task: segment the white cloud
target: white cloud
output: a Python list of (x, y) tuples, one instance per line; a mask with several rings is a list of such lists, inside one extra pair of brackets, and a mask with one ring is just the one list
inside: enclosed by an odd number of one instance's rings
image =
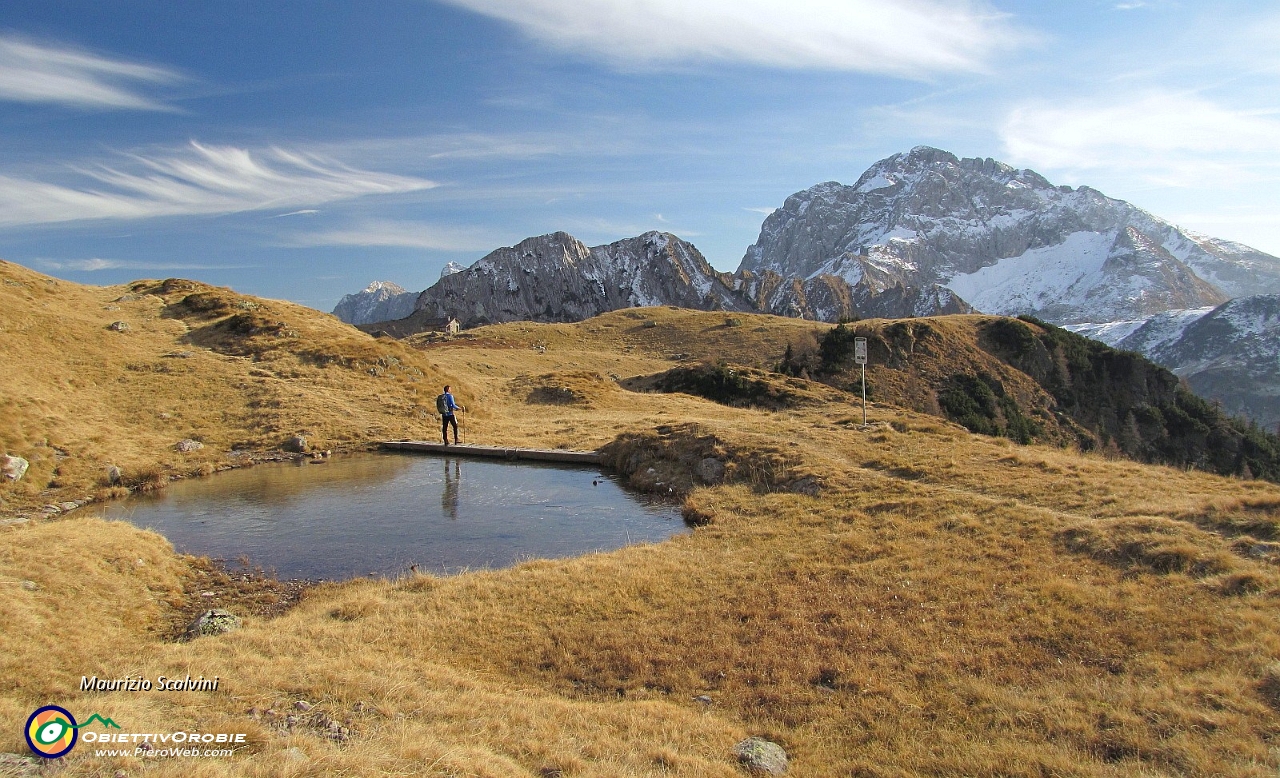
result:
[(1169, 187), (1212, 183), (1222, 185), (1248, 180), (1271, 179), (1280, 173), (1280, 123), (1274, 111), (1251, 111), (1225, 107), (1198, 95), (1167, 92), (1152, 92), (1064, 104), (1034, 103), (1015, 108), (1007, 117), (1000, 132), (1009, 161), (1051, 170), (1082, 172), (1121, 167), (1143, 176), (1151, 183)]
[(772, 214), (778, 208), (774, 207), (743, 207), (742, 210), (750, 212), (762, 214), (767, 216)]
[(427, 250), (452, 251), (488, 251), (500, 245), (499, 240), (476, 230), (441, 226), (409, 221), (371, 219), (359, 222), (347, 227), (332, 230), (295, 234), (286, 239), (285, 245), (292, 247), (337, 246), (386, 247), (413, 248)]
[(533, 38), (574, 53), (587, 53), (623, 69), (642, 69), (708, 61), (740, 62), (771, 67), (859, 71), (917, 78), (940, 72), (984, 70), (995, 53), (1018, 45), (1030, 37), (981, 0), (678, 0), (444, 0), (452, 4), (515, 24)]
[(140, 92), (140, 88), (179, 81), (181, 76), (171, 70), (107, 58), (68, 47), (38, 43), (12, 35), (0, 35), (0, 100), (34, 103), (51, 103), (83, 108), (97, 108), (163, 111), (172, 109)]
[(70, 182), (0, 175), (0, 228), (95, 219), (136, 219), (180, 215), (208, 215), (272, 209), (296, 209), (368, 195), (401, 193), (431, 188), (437, 184), (424, 179), (357, 169), (326, 157), (275, 147), (257, 151), (227, 146), (208, 146), (193, 142), (184, 149), (124, 155), (115, 163), (73, 168)]
[(247, 269), (255, 267), (251, 265), (221, 265), (174, 263), (151, 263), (126, 260), (96, 258), (60, 260), (36, 258), (32, 263), (48, 270), (58, 270), (88, 272), (119, 269), (152, 271), (189, 270), (214, 270)]

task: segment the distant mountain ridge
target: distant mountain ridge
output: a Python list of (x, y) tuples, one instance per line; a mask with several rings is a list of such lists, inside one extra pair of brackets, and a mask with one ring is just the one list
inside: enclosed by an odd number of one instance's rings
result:
[(875, 163), (851, 186), (828, 181), (792, 195), (765, 220), (756, 243), (748, 248), (738, 271), (769, 272), (803, 281), (830, 274), (854, 285), (872, 277), (879, 285), (944, 286), (982, 312), (1009, 315), (1028, 314), (1059, 324), (1137, 319), (1163, 311), (1218, 305), (1235, 296), (1280, 292), (1280, 259), (1242, 245), (1186, 232), (1126, 202), (1110, 198), (1089, 187), (1055, 186), (1034, 171), (1017, 169), (991, 159), (960, 159), (946, 151), (922, 146)]
[(1280, 294), (1240, 297), (1213, 308), (1165, 312), (1141, 321), (1070, 327), (1073, 331), (1123, 350), (1138, 352), (1175, 373), (1200, 395), (1220, 402), (1225, 412), (1248, 417), (1271, 429), (1280, 423), (1280, 319)]
[[(972, 309), (951, 291), (935, 287), (911, 288), (898, 283), (883, 284), (869, 278), (853, 286), (836, 277), (821, 276), (806, 280), (786, 279), (773, 272), (729, 274), (713, 269), (696, 247), (670, 233), (653, 231), (605, 245), (590, 248), (564, 231), (528, 238), (514, 246), (495, 250), (468, 268), (445, 273), (435, 285), (417, 295), (410, 320), (385, 329), (403, 335), (439, 322), (456, 317), (464, 327), (511, 321), (572, 322), (621, 308), (663, 305), (731, 312), (759, 312), (829, 321), (855, 317), (895, 318), (965, 312)], [(333, 313), (349, 323), (366, 326), (385, 320), (353, 316), (351, 312), (379, 315), (386, 309), (375, 304), (361, 305), (350, 302)]]
[[(440, 282), (417, 296), (414, 308), (425, 321), (457, 317), (464, 326), (509, 320), (571, 321), (621, 307), (652, 305), (762, 312), (827, 321), (861, 317), (909, 317), (976, 310), (1003, 315), (1029, 314), (1059, 325), (1138, 320), (1166, 311), (1217, 306), (1237, 296), (1280, 293), (1280, 259), (1244, 245), (1188, 232), (1130, 204), (1086, 187), (1055, 186), (1038, 173), (989, 159), (962, 159), (937, 148), (921, 146), (874, 163), (852, 186), (828, 181), (794, 194), (765, 219), (756, 242), (748, 248), (735, 274), (713, 270), (694, 246), (669, 233), (653, 232), (592, 248), (562, 232), (527, 239), (513, 247), (498, 249), (467, 269), (448, 267)], [(394, 304), (345, 302), (334, 312), (345, 321), (364, 325), (403, 311), (403, 297)]]

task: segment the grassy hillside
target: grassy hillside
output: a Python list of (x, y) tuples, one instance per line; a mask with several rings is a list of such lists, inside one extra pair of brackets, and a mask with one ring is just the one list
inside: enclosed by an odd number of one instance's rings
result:
[(801, 336), (784, 352), (778, 368), (791, 375), (810, 377), (850, 391), (860, 391), (860, 376), (853, 359), (855, 338), (866, 337), (870, 356), (869, 379), (872, 395), (889, 402), (947, 418), (975, 432), (1006, 437), (1022, 443), (1036, 441), (1105, 452), (1147, 462), (1194, 467), (1222, 474), (1280, 480), (1280, 438), (1244, 421), (1226, 416), (1220, 409), (1191, 393), (1174, 374), (1135, 353), (1119, 351), (1037, 320), (984, 316), (956, 316), (908, 321), (875, 320), (847, 326), (821, 327)]
[[(102, 289), (56, 282), (12, 265), (0, 265), (0, 447), (34, 460), (28, 479), (0, 486), (6, 515), (30, 514), (46, 501), (104, 492), (107, 463), (162, 483), (160, 476), (223, 466), (303, 432), (320, 448), (435, 432), (429, 406), (442, 381), (453, 383), (464, 406), (463, 435), (477, 442), (599, 448), (640, 487), (676, 486), (695, 532), (660, 544), (452, 577), (350, 582), (311, 589), (298, 607), (270, 619), (227, 597), (247, 618), (240, 633), (182, 643), (171, 640), (173, 616), (215, 583), (156, 535), (82, 515), (30, 521), (0, 529), (0, 749), (23, 754), (20, 725), (36, 706), (54, 702), (143, 729), (200, 728), (250, 732), (250, 745), (231, 758), (202, 760), (95, 759), (82, 744), (64, 760), (69, 775), (293, 775), (737, 775), (730, 747), (747, 734), (763, 734), (788, 748), (796, 775), (1275, 775), (1280, 733), (1280, 486), (994, 437), (883, 400), (914, 391), (876, 372), (870, 429), (850, 396), (827, 386), (764, 372), (813, 328), (811, 322), (659, 309), (615, 312), (577, 325), (495, 325), (450, 341), (374, 339), (308, 309), (173, 280)], [(81, 675), (187, 675), (221, 676), (220, 692), (134, 695), (77, 692)], [(737, 407), (678, 392), (683, 367), (726, 361), (718, 386), (758, 388), (774, 408)], [(724, 483), (706, 484), (697, 465), (708, 456), (724, 462)], [(183, 437), (203, 440), (205, 449), (180, 455), (171, 446)], [(1045, 391), (1010, 374), (1006, 392)], [(954, 337), (977, 321), (958, 317)]]

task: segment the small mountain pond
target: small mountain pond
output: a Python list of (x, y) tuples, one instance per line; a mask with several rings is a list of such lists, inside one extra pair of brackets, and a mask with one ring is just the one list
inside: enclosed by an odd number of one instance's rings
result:
[(176, 482), (164, 490), (106, 506), (105, 517), (156, 530), (170, 540), (178, 551), (256, 566), (284, 578), (339, 580), (363, 575), (399, 576), (416, 563), (420, 571), (436, 574), (509, 566), (529, 558), (561, 558), (638, 543), (659, 541), (686, 531), (678, 505), (658, 502), (624, 489), (613, 475), (598, 468), (421, 455), (373, 454), (336, 457), (323, 464), (269, 464)]

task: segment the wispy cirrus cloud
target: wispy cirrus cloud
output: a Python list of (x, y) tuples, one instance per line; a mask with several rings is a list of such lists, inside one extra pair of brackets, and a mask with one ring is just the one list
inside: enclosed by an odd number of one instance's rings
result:
[(566, 51), (589, 54), (621, 69), (650, 69), (713, 61), (736, 62), (779, 68), (854, 71), (918, 78), (944, 72), (985, 70), (997, 53), (1020, 45), (1032, 36), (981, 0), (666, 0), (444, 0), (454, 5), (514, 24), (530, 37)]
[(499, 239), (481, 230), (438, 225), (414, 221), (379, 219), (365, 219), (340, 228), (291, 235), (284, 240), (284, 245), (291, 247), (340, 246), (410, 248), (445, 251), (488, 251), (500, 245)]
[(250, 269), (256, 265), (225, 265), (190, 263), (160, 263), (110, 259), (94, 257), (85, 259), (58, 259), (38, 258), (31, 260), (32, 264), (51, 271), (68, 271), (91, 272), (122, 269), (127, 270), (160, 271), (187, 270), (217, 270)]
[(1048, 169), (1083, 173), (1109, 168), (1127, 169), (1146, 178), (1149, 183), (1171, 187), (1280, 177), (1280, 115), (1274, 110), (1249, 110), (1225, 106), (1195, 94), (1153, 91), (1065, 103), (1029, 103), (1011, 110), (999, 131), (1009, 160)]
[(146, 89), (183, 80), (177, 72), (156, 66), (113, 59), (62, 45), (43, 43), (10, 34), (0, 34), (0, 100), (31, 103), (49, 103), (82, 108), (170, 111), (175, 109), (145, 94)]
[(436, 187), (435, 183), (426, 179), (359, 169), (324, 156), (277, 147), (256, 150), (191, 142), (186, 148), (128, 154), (104, 163), (72, 167), (55, 176), (40, 178), (0, 175), (0, 228), (100, 219), (132, 220), (168, 216), (212, 215), (275, 209), (297, 209), (369, 195), (404, 193)]

